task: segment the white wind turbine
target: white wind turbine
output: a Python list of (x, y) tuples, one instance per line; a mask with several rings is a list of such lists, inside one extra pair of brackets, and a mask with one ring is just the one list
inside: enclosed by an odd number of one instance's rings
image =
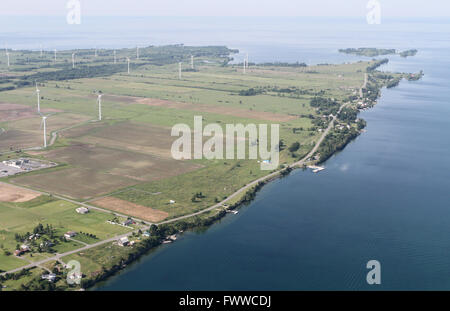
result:
[(99, 94), (98, 97), (97, 101), (98, 103), (98, 110), (99, 108), (98, 115), (99, 113), (98, 117), (98, 120), (101, 121), (102, 119), (102, 113), (101, 100), (102, 94)]
[(127, 57), (128, 70), (128, 74), (130, 74), (130, 58)]
[(36, 86), (37, 102), (37, 108), (39, 115), (40, 113), (40, 90), (38, 88), (37, 83), (36, 81)]
[(195, 56), (191, 55), (191, 69), (194, 69), (194, 57)]
[(55, 64), (57, 60), (57, 51), (58, 50), (54, 49), (54, 60)]
[(116, 50), (113, 51), (114, 59), (114, 64), (116, 64)]
[(179, 61), (178, 76), (181, 81), (182, 75), (181, 77), (182, 67), (182, 63), (180, 62)]
[(136, 54), (138, 60), (139, 58), (139, 48), (137, 45), (136, 50)]
[(48, 116), (42, 115), (41, 114), (42, 119), (40, 128), (42, 129), (43, 127), (43, 131), (44, 145), (43, 143), (44, 149), (47, 148), (47, 132), (46, 134), (47, 127), (46, 122), (47, 118), (51, 116), (52, 115), (46, 115)]
[(6, 52), (7, 60), (7, 67), (10, 67), (10, 53), (8, 52)]
[(72, 53), (72, 67), (74, 70), (75, 66), (75, 53)]

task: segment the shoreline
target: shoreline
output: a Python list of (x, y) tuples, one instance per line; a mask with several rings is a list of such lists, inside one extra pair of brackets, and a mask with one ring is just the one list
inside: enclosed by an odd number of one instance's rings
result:
[[(326, 140), (330, 130), (332, 129), (342, 109), (353, 102), (347, 102), (341, 105), (337, 113), (333, 116), (326, 129), (314, 146), (302, 159), (291, 164), (285, 164), (283, 168), (275, 170), (268, 174), (247, 184), (230, 195), (222, 201), (214, 205), (200, 211), (190, 214), (181, 216), (157, 223), (157, 227), (164, 227), (166, 234), (154, 236), (142, 240), (143, 247), (134, 248), (128, 255), (128, 258), (120, 258), (119, 263), (114, 265), (108, 270), (104, 269), (92, 279), (82, 279), (81, 290), (91, 289), (101, 282), (105, 281), (110, 277), (125, 269), (128, 265), (138, 260), (162, 244), (169, 235), (182, 233), (184, 230), (190, 230), (201, 227), (209, 227), (226, 216), (228, 210), (235, 210), (251, 203), (254, 199), (258, 191), (265, 185), (273, 180), (287, 176), (294, 169), (301, 168), (305, 168), (307, 164), (320, 164), (325, 162), (334, 155), (343, 150), (348, 144), (362, 133), (360, 129), (356, 135), (348, 135), (331, 153), (327, 153), (325, 157), (317, 160), (312, 158), (320, 149), (322, 143)], [(200, 219), (196, 216), (211, 212), (217, 209), (220, 209), (213, 215)], [(361, 94), (367, 83), (367, 73), (364, 83), (360, 90)], [(238, 200), (229, 206), (226, 203), (234, 199)], [(378, 88), (380, 94), (377, 99), (381, 96), (381, 91), (384, 86)], [(184, 227), (183, 231), (176, 228), (180, 226)], [(361, 109), (355, 108), (359, 113)], [(192, 221), (184, 221), (188, 219)], [(28, 269), (35, 268), (35, 266)], [(25, 268), (20, 270), (27, 270)], [(69, 287), (68, 289), (74, 289)]]
[[(295, 169), (305, 169), (307, 160), (313, 156), (317, 151), (325, 138), (328, 132), (324, 132), (322, 137), (311, 151), (299, 161), (295, 162), (280, 170), (278, 170), (252, 182), (231, 195), (225, 200), (211, 207), (196, 213), (196, 215), (204, 213), (212, 210), (220, 205), (223, 207), (223, 203), (236, 195), (241, 194), (244, 190), (248, 189), (243, 196), (235, 203), (220, 211), (215, 215), (204, 219), (205, 224), (190, 227), (186, 230), (191, 230), (196, 228), (212, 226), (226, 216), (227, 216), (227, 210), (237, 210), (252, 203), (259, 191), (267, 184), (275, 180), (286, 177)], [(158, 244), (152, 246), (136, 256), (123, 262), (123, 264), (114, 266), (111, 270), (100, 276), (94, 282), (89, 282), (87, 287), (83, 287), (84, 290), (93, 290), (98, 283), (107, 281), (107, 279), (124, 271), (128, 265), (134, 263), (158, 247), (162, 245), (164, 240), (160, 240)], [(343, 150), (354, 138), (353, 138), (345, 142), (345, 145), (340, 149), (338, 149), (324, 160), (313, 162), (316, 164), (320, 164), (324, 163), (335, 154)], [(191, 215), (187, 215), (157, 224), (169, 224), (183, 221), (183, 219), (195, 217)], [(337, 114), (330, 123), (327, 129), (331, 129), (337, 117)], [(179, 231), (171, 234), (180, 234), (185, 232), (179, 232)], [(344, 108), (347, 104), (343, 104), (340, 109)]]
[[(267, 184), (277, 179), (286, 177), (295, 169), (305, 169), (306, 165), (305, 162), (317, 152), (323, 142), (326, 138), (328, 131), (326, 131), (316, 145), (311, 150), (308, 154), (299, 161), (295, 162), (280, 170), (278, 170), (252, 182), (231, 195), (225, 200), (209, 208), (195, 214), (198, 215), (217, 207), (227, 201), (233, 196), (241, 193), (244, 189), (248, 189), (243, 197), (242, 197), (235, 203), (220, 211), (217, 215), (207, 218), (206, 221), (210, 222), (207, 227), (211, 226), (218, 222), (227, 215), (227, 210), (236, 210), (248, 205), (254, 200), (258, 192)], [(348, 144), (353, 141), (365, 131), (361, 129), (356, 136), (349, 137), (346, 141), (333, 152), (322, 159), (316, 161), (312, 161), (316, 166), (326, 162), (335, 155), (343, 151)], [(87, 290), (93, 290), (98, 283), (105, 282), (111, 277), (119, 274), (125, 271), (126, 266), (118, 269), (110, 273), (99, 279), (88, 287), (84, 288)], [(134, 263), (139, 260), (144, 256), (149, 254), (150, 251), (157, 250), (158, 246), (162, 245), (162, 241), (160, 244), (148, 249), (143, 253), (134, 259), (128, 262), (127, 265)], [(179, 218), (160, 223), (161, 224), (167, 224), (176, 222), (194, 216), (186, 215)], [(339, 114), (336, 114), (327, 128), (327, 130), (331, 129)], [(378, 99), (382, 96), (381, 92), (384, 86), (379, 88), (380, 94), (375, 103), (369, 108), (373, 108), (378, 103)], [(350, 103), (344, 103), (339, 110), (340, 111)], [(202, 226), (193, 226), (187, 230), (191, 230)], [(363, 87), (361, 89), (365, 87), (367, 83), (367, 76), (366, 76)], [(362, 109), (358, 109), (358, 113), (364, 110)], [(178, 232), (175, 234), (179, 234), (184, 232)]]

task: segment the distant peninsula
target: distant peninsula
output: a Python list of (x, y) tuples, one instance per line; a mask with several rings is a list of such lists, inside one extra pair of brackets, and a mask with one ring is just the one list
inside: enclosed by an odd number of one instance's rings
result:
[(412, 49), (401, 52), (398, 52), (394, 49), (389, 49), (367, 48), (348, 48), (346, 49), (339, 49), (340, 54), (341, 53), (350, 54), (361, 56), (371, 57), (387, 55), (392, 55), (397, 54), (401, 56), (402, 57), (414, 56), (417, 54), (418, 50), (416, 49)]

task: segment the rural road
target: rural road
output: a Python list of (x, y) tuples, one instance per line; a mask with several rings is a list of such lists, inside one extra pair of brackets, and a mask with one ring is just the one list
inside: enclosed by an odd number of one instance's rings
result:
[[(223, 207), (223, 204), (236, 197), (245, 191), (256, 185), (260, 182), (273, 178), (279, 175), (280, 171), (275, 171), (275, 172), (260, 178), (252, 182), (241, 188), (229, 196), (223, 201), (201, 211), (187, 215), (182, 216), (158, 223), (159, 224), (165, 224), (175, 222), (184, 219), (199, 215), (212, 210)], [(62, 257), (76, 253), (111, 242), (116, 241), (122, 237), (129, 236), (134, 232), (130, 232), (123, 235), (117, 236), (91, 244), (75, 250), (70, 251), (42, 260), (2, 273), (0, 275), (3, 275), (7, 273), (14, 273), (22, 270), (23, 269), (39, 266), (47, 262), (60, 260)], [(303, 165), (307, 159), (311, 157), (315, 153), (326, 136), (332, 127), (337, 116), (334, 116), (329, 125), (315, 145), (313, 149), (301, 160), (290, 165), (291, 168)], [(102, 209), (85, 203), (82, 203), (56, 195), (52, 195), (56, 198), (86, 207), (110, 213), (111, 211)], [(47, 193), (30, 189), (39, 193), (49, 195)], [(341, 111), (345, 104), (340, 107), (339, 112)], [(28, 188), (17, 186), (18, 187), (29, 190)], [(127, 217), (127, 216), (115, 213), (120, 216)], [(151, 225), (151, 223), (146, 222), (146, 224)]]
[[(210, 207), (194, 213), (182, 216), (158, 223), (158, 225), (170, 223), (199, 215), (218, 208), (222, 208), (225, 203), (241, 194), (245, 191), (256, 185), (260, 182), (265, 181), (278, 176), (281, 171), (278, 170), (270, 174), (260, 178), (246, 185), (227, 197), (226, 199)], [(123, 235), (113, 237), (93, 244), (87, 245), (81, 248), (63, 253), (25, 266), (2, 273), (1, 275), (8, 273), (12, 273), (17, 272), (25, 268), (30, 268), (35, 266), (39, 266), (49, 261), (58, 260), (65, 256), (76, 253), (120, 239), (122, 237), (129, 236), (134, 232), (130, 232)], [(344, 107), (351, 103), (344, 103), (339, 109), (337, 113), (333, 117), (329, 124), (311, 151), (303, 158), (300, 160), (288, 166), (292, 168), (304, 165), (307, 161), (310, 158), (315, 154), (323, 141), (333, 127), (337, 117)], [(85, 203), (82, 203), (59, 196), (54, 195), (56, 198), (97, 210), (110, 213), (111, 211), (102, 209)], [(364, 79), (364, 84), (360, 89), (360, 93), (362, 96), (362, 90), (367, 84), (368, 76), (366, 72)], [(115, 213), (117, 215), (124, 217), (128, 217), (128, 216)], [(136, 221), (143, 221), (141, 220), (132, 218)], [(46, 194), (47, 193), (36, 191), (42, 194)], [(152, 224), (148, 222), (144, 222), (148, 225)], [(22, 187), (23, 188), (29, 190), (28, 188)]]
[[(158, 224), (165, 224), (175, 222), (184, 219), (199, 215), (206, 212), (210, 211), (214, 209), (222, 207), (225, 203), (241, 194), (243, 192), (258, 184), (258, 183), (275, 177), (279, 175), (280, 169), (270, 174), (262, 177), (246, 185), (235, 192), (229, 196), (224, 200), (210, 207), (195, 213), (189, 214), (158, 223)], [(319, 147), (333, 126), (337, 116), (345, 106), (350, 103), (344, 103), (340, 108), (338, 112), (332, 119), (329, 124), (327, 128), (323, 133), (313, 148), (306, 156), (299, 161), (288, 166), (291, 168), (301, 166), (306, 163), (308, 159), (312, 157)]]
[(63, 253), (61, 254), (56, 254), (55, 256), (51, 257), (35, 262), (29, 264), (9, 271), (0, 274), (3, 275), (7, 273), (14, 273), (22, 270), (23, 269), (31, 268), (37, 266), (41, 266), (41, 265), (50, 261), (60, 261), (62, 257), (80, 252), (85, 250), (105, 244), (111, 242), (113, 242), (123, 237), (131, 236), (130, 235), (134, 232), (129, 232), (129, 233), (118, 236), (113, 237), (105, 240), (100, 241), (96, 243), (87, 245), (81, 248)]
[(364, 78), (364, 83), (362, 87), (361, 87), (359, 91), (359, 95), (362, 100), (363, 97), (363, 89), (366, 88), (368, 80), (368, 75), (366, 72)]

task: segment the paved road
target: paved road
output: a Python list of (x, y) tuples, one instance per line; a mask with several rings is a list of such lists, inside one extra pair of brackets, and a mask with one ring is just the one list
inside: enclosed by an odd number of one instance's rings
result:
[[(244, 192), (255, 186), (260, 182), (272, 179), (279, 176), (280, 171), (279, 170), (260, 178), (246, 185), (235, 192), (222, 201), (210, 207), (198, 212), (182, 216), (158, 223), (159, 224), (167, 224), (202, 214), (217, 208), (222, 208), (224, 204)], [(62, 257), (105, 244), (106, 243), (116, 241), (122, 237), (129, 236), (134, 232), (130, 232), (123, 235), (113, 237), (93, 244), (87, 245), (81, 248), (61, 254), (59, 254), (53, 257), (37, 262), (3, 273), (1, 274), (9, 273), (13, 273), (21, 270), (25, 268), (30, 268), (35, 266), (39, 266), (49, 261), (56, 260), (60, 261)], [(314, 155), (329, 132), (333, 127), (338, 114), (342, 111), (342, 109), (350, 103), (345, 103), (340, 108), (337, 113), (332, 119), (327, 127), (313, 148), (305, 157), (289, 166), (291, 168), (302, 166), (307, 163), (310, 158)], [(101, 211), (110, 213), (111, 211), (102, 209), (85, 203), (82, 203), (69, 199), (60, 196), (54, 195), (56, 198)], [(362, 89), (367, 85), (367, 74), (366, 72), (364, 83), (360, 90), (360, 94), (362, 95)], [(116, 215), (126, 217), (128, 216), (116, 213)], [(46, 194), (47, 193), (36, 191), (42, 194)], [(144, 222), (148, 225), (152, 225), (148, 222)], [(140, 221), (142, 220), (134, 219), (136, 221)], [(22, 188), (30, 190), (30, 189), (23, 187)]]
[(133, 231), (125, 234), (118, 236), (113, 237), (108, 239), (97, 242), (93, 244), (87, 245), (81, 248), (63, 253), (61, 254), (57, 254), (54, 256), (38, 261), (29, 264), (3, 273), (0, 275), (3, 275), (7, 273), (13, 273), (23, 270), (21, 269), (31, 268), (37, 266), (41, 266), (41, 265), (50, 261), (58, 261), (62, 262), (61, 258), (69, 255), (84, 251), (85, 250), (102, 245), (108, 243), (116, 241), (122, 237), (126, 237), (132, 235)]
[[(159, 224), (165, 224), (174, 222), (202, 214), (217, 208), (222, 208), (224, 204), (254, 186), (263, 181), (269, 180), (278, 176), (281, 171), (275, 171), (275, 172), (260, 178), (252, 182), (241, 188), (221, 202), (214, 205), (201, 211), (187, 215), (182, 216), (158, 223)], [(64, 254), (58, 254), (52, 257), (15, 269), (6, 272), (1, 274), (18, 272), (23, 269), (41, 265), (44, 263), (55, 260), (61, 260), (62, 257), (76, 253), (111, 242), (116, 241), (122, 237), (129, 236), (134, 232), (129, 232), (129, 233), (103, 240), (93, 244), (87, 245), (81, 248), (63, 253)], [(332, 128), (339, 112), (349, 103), (346, 103), (340, 107), (339, 111), (336, 116), (333, 117), (328, 126), (319, 139), (312, 150), (301, 160), (290, 165), (291, 168), (301, 166), (306, 163), (309, 158), (311, 158), (318, 149), (328, 133)], [(52, 195), (56, 198), (97, 210), (110, 213), (111, 211), (102, 209), (85, 203), (82, 203), (56, 195)], [(39, 193), (49, 195), (46, 193), (34, 190)], [(31, 190), (27, 188), (19, 186), (18, 187), (29, 190)], [(152, 223), (146, 222), (148, 226)], [(116, 213), (117, 215), (122, 216), (122, 215)]]
[(359, 93), (361, 100), (363, 97), (363, 89), (366, 88), (368, 80), (368, 75), (369, 74), (365, 73), (363, 86), (360, 88)]
[[(278, 170), (270, 174), (262, 177), (246, 185), (238, 190), (234, 193), (229, 196), (224, 200), (210, 207), (198, 212), (187, 215), (182, 216), (165, 221), (158, 223), (159, 224), (165, 224), (175, 222), (184, 219), (199, 215), (212, 210), (223, 207), (224, 204), (230, 200), (236, 197), (245, 191), (246, 191), (255, 186), (260, 182), (274, 178), (278, 176), (281, 171)], [(346, 103), (341, 106), (337, 114), (332, 119), (329, 124), (327, 128), (323, 133), (313, 148), (304, 158), (299, 161), (292, 164), (288, 167), (293, 168), (305, 164), (309, 158), (311, 158), (318, 149), (325, 138), (334, 125), (337, 116), (345, 106), (350, 103)]]

